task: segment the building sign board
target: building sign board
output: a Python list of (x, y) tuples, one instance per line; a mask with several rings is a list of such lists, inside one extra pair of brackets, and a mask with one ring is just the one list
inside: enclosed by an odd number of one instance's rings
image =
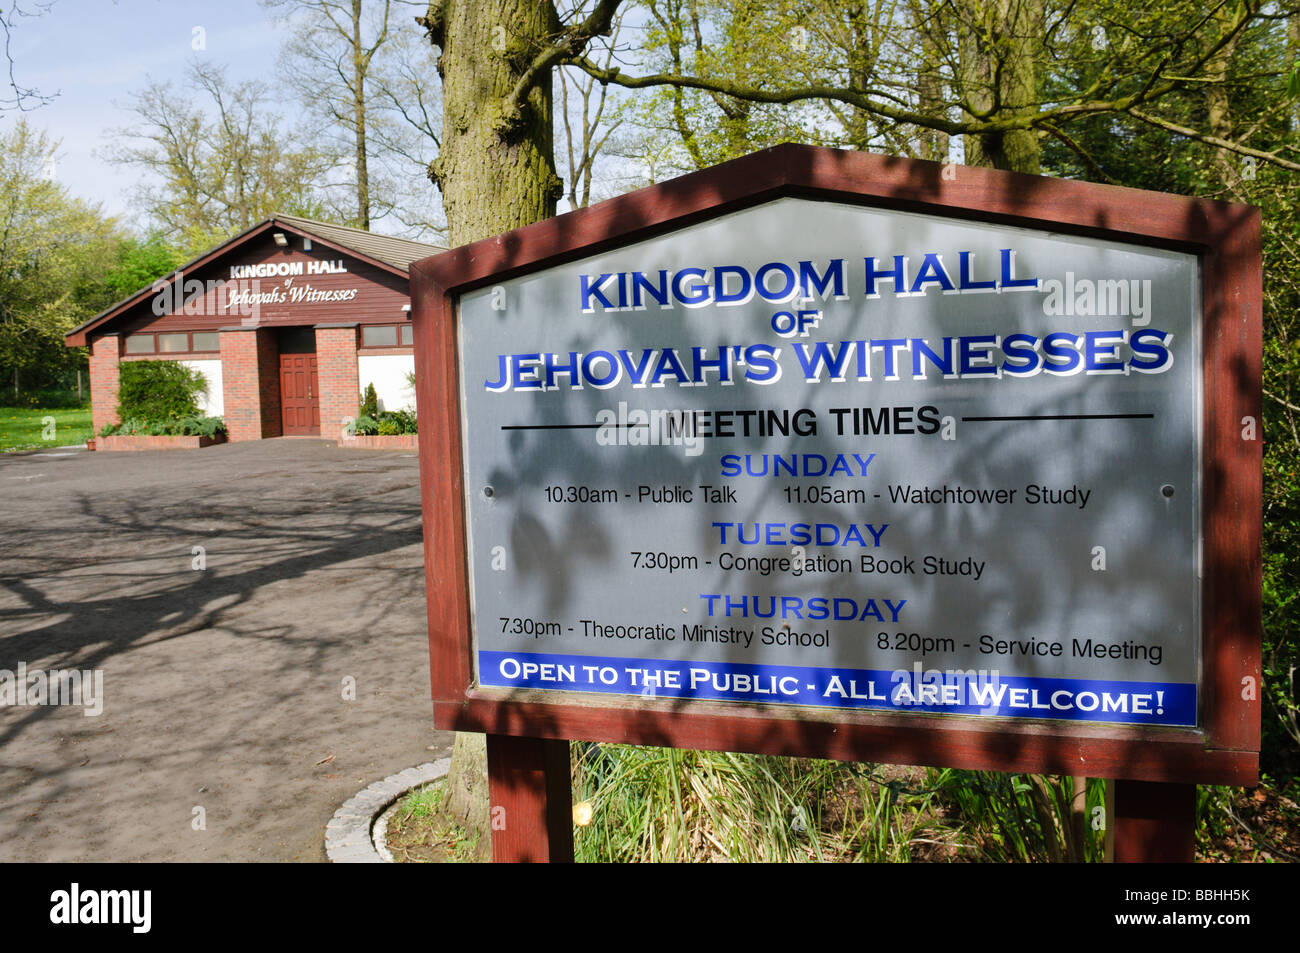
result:
[(1248, 208), (968, 169), (966, 189), (942, 185), (927, 165), (788, 146), (413, 265), (418, 394), (443, 425), (420, 436), (435, 719), (443, 727), (512, 734), (1163, 780), (1247, 783), (1257, 769), (1258, 709), (1239, 687), (1258, 677), (1258, 439), (1258, 215)]
[(1197, 724), (1198, 267), (1192, 254), (786, 197), (629, 246), (468, 293), (459, 302), (467, 500), (477, 673), (481, 685), (782, 704), (1179, 725)]

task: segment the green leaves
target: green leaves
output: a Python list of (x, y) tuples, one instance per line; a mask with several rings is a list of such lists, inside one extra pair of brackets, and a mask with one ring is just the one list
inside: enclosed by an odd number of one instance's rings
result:
[(360, 417), (374, 418), (378, 416), (378, 397), (373, 382), (369, 382), (361, 395), (359, 413)]
[(104, 262), (111, 259), (116, 236), (115, 224), (95, 207), (72, 196), (48, 174), (60, 144), (21, 120), (0, 132), (0, 254), (0, 365), (7, 383), (31, 385), (53, 383), (59, 372), (80, 358), (63, 347), (63, 334), (102, 306), (103, 287), (98, 277)]
[(119, 400), (117, 411), (119, 418), (125, 421), (133, 418), (148, 421), (175, 421), (199, 416), (198, 399), (205, 389), (206, 383), (202, 375), (178, 361), (169, 360), (126, 361), (119, 366)]
[(127, 238), (119, 245), (119, 259), (105, 271), (104, 282), (111, 297), (110, 303), (120, 301), (180, 266), (184, 260), (184, 254), (180, 249), (168, 242), (158, 233), (145, 239)]
[(202, 436), (211, 438), (226, 433), (226, 426), (222, 417), (193, 416), (181, 419), (127, 419), (117, 424), (105, 424), (100, 431), (100, 436), (129, 435), (170, 436)]
[(362, 436), (385, 435), (404, 435), (417, 433), (417, 417), (414, 411), (399, 410), (378, 412), (373, 415), (363, 414), (359, 415), (353, 424), (353, 432)]

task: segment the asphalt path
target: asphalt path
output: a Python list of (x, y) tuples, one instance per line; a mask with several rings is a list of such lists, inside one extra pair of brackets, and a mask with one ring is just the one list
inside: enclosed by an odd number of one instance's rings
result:
[[(324, 826), (340, 804), (365, 785), (407, 767), (449, 754), (452, 735), (432, 730), (416, 457), (412, 453), (344, 450), (324, 441), (284, 438), (185, 451), (115, 453), (66, 450), (0, 455), (0, 861), (324, 861)], [(91, 672), (72, 704), (39, 704), (39, 675), (53, 670)], [(20, 664), (26, 668), (26, 698), (16, 689)]]

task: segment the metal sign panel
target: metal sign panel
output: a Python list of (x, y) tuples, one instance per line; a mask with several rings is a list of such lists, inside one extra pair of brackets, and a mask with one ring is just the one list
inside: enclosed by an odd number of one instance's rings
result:
[(1200, 284), (1197, 256), (1136, 245), (829, 202), (785, 197), (651, 239), (467, 292), (459, 297), (458, 338), (473, 649), (477, 685), (589, 694), (1177, 726), (1198, 725)]

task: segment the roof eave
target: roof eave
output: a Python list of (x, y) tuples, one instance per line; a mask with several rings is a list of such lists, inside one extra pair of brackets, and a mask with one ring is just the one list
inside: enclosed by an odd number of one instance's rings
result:
[(290, 223), (276, 216), (272, 216), (232, 237), (209, 251), (160, 278), (106, 309), (65, 334), (65, 346), (72, 347), (87, 346), (90, 333), (113, 320), (145, 299), (161, 283), (170, 283), (188, 271), (204, 267), (236, 246), (252, 240), (269, 230), (280, 228), (300, 236), (311, 238), (313, 242), (362, 261), (402, 278), (409, 278), (409, 267), (397, 266), (322, 237), (296, 223)]

